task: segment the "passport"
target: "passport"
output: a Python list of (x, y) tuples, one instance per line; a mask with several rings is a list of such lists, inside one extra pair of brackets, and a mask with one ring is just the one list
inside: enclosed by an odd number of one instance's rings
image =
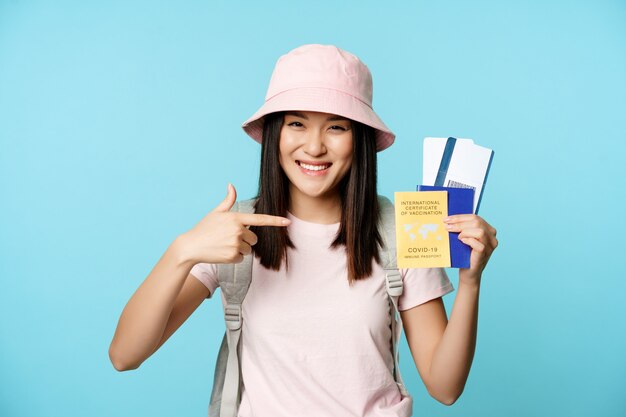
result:
[[(443, 191), (447, 192), (448, 204), (448, 215), (463, 214), (473, 214), (474, 195), (475, 193), (474, 189), (437, 186), (418, 185), (416, 189), (420, 192), (433, 191)], [(470, 263), (471, 247), (465, 244), (458, 239), (459, 232), (449, 232), (449, 238), (451, 265), (452, 268), (470, 268)]]
[(448, 215), (448, 193), (444, 191), (414, 191), (412, 192), (395, 192), (395, 214), (396, 236), (397, 264), (399, 268), (418, 268), (451, 267), (449, 234), (442, 220)]

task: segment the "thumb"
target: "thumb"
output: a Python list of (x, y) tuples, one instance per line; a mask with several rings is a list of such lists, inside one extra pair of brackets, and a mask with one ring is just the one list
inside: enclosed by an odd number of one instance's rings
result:
[(212, 212), (225, 212), (229, 211), (234, 204), (236, 200), (237, 196), (235, 188), (232, 184), (228, 183), (228, 192), (226, 197)]

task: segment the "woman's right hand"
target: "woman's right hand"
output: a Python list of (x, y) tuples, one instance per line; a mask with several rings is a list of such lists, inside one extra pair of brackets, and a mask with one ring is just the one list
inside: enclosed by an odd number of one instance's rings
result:
[(251, 248), (257, 241), (257, 236), (246, 226), (273, 226), (284, 227), (290, 224), (290, 220), (282, 217), (263, 214), (241, 213), (229, 211), (235, 203), (237, 196), (234, 186), (229, 184), (226, 198), (189, 231), (178, 237), (180, 243), (179, 248), (182, 252), (183, 257), (194, 264), (201, 263), (238, 263), (242, 261), (244, 256), (251, 253)]

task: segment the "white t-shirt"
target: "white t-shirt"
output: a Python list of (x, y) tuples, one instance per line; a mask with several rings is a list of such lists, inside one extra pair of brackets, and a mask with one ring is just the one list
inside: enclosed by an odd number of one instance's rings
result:
[[(291, 223), (287, 231), (296, 248), (288, 250), (289, 270), (271, 271), (260, 265), (257, 258), (253, 259), (251, 284), (242, 306), (241, 367), (244, 389), (238, 417), (347, 416), (382, 416), (407, 417), (412, 414), (412, 398), (402, 396), (393, 378), (393, 355), (391, 351), (390, 307), (386, 290), (384, 269), (376, 263), (371, 277), (348, 285), (345, 248), (328, 249), (339, 228), (339, 223), (327, 225), (307, 222), (288, 214)], [(404, 284), (403, 294), (399, 299), (399, 310), (406, 310), (453, 291), (453, 286), (442, 268), (401, 270)], [(217, 287), (216, 265), (202, 263), (194, 266), (190, 272), (213, 293)]]

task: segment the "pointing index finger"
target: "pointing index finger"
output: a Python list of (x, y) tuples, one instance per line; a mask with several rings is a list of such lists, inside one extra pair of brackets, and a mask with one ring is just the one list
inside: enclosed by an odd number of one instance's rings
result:
[(256, 214), (240, 213), (238, 217), (243, 224), (247, 226), (287, 226), (292, 222), (288, 219), (283, 217), (264, 214)]

